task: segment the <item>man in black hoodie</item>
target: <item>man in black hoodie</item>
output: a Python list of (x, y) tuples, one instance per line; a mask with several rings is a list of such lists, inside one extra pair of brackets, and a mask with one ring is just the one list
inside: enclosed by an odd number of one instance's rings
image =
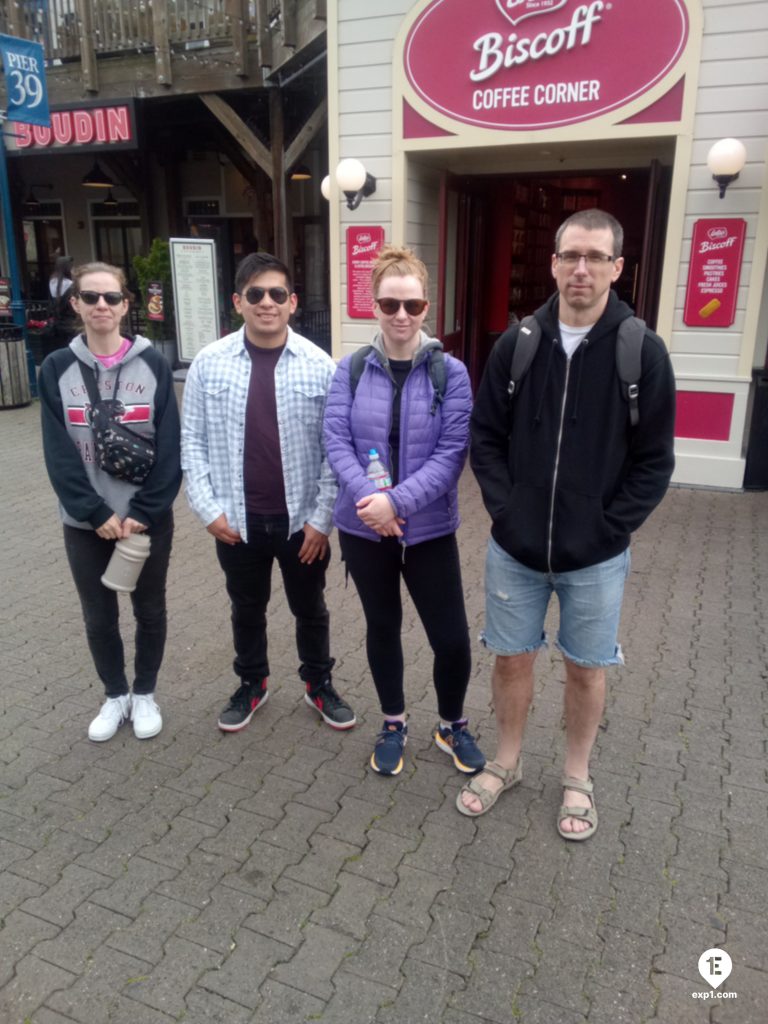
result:
[(546, 644), (543, 622), (552, 592), (558, 594), (560, 621), (556, 645), (565, 659), (566, 751), (558, 832), (565, 839), (584, 840), (596, 832), (597, 818), (588, 763), (604, 708), (606, 666), (624, 663), (617, 637), (624, 581), (629, 571), (629, 538), (662, 499), (674, 469), (674, 375), (662, 338), (646, 328), (642, 343), (638, 425), (630, 426), (627, 398), (616, 368), (616, 343), (619, 324), (633, 312), (610, 288), (622, 273), (623, 228), (611, 215), (595, 209), (572, 214), (557, 231), (551, 269), (558, 292), (534, 314), (542, 332), (537, 351), (511, 402), (508, 392), (512, 356), (519, 334), (515, 328), (503, 334), (492, 351), (476, 399), (472, 420), (471, 463), (493, 522), (486, 564), (486, 647), (496, 655), (492, 684), (498, 735), (496, 758), (458, 794), (457, 808), (474, 817), (490, 809), (502, 791), (518, 783), (522, 776), (521, 744), (533, 692), (533, 666), (538, 650)]

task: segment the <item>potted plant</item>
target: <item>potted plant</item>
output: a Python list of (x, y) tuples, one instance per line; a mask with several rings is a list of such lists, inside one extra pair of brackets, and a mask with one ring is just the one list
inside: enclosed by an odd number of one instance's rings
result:
[(136, 255), (132, 260), (138, 283), (146, 335), (165, 356), (173, 368), (177, 363), (177, 342), (169, 242), (156, 237), (152, 242), (147, 255)]

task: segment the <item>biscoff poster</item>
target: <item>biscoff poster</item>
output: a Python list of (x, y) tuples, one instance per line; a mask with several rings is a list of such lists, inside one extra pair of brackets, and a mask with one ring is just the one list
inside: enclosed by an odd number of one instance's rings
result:
[(746, 227), (746, 220), (734, 218), (702, 219), (695, 222), (692, 238), (691, 253), (684, 311), (684, 322), (687, 326), (713, 328), (729, 327), (734, 323)]

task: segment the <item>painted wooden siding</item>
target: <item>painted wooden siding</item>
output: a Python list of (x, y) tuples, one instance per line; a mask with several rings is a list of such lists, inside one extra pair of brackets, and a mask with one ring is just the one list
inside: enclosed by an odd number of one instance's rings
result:
[[(675, 320), (671, 347), (677, 373), (726, 378), (738, 376), (742, 347), (753, 348), (755, 339), (743, 337), (750, 274), (754, 255), (768, 138), (768, 4), (764, 0), (703, 0), (704, 34), (693, 134), (693, 146), (675, 308)], [(694, 222), (701, 217), (743, 217), (747, 223), (747, 235), (734, 325), (730, 328), (706, 332), (684, 326), (682, 319)], [(740, 138), (747, 150), (747, 163), (738, 180), (728, 188), (724, 200), (720, 200), (705, 159), (712, 144), (725, 136)], [(762, 346), (757, 346), (755, 361), (762, 359)]]
[(357, 211), (351, 212), (342, 205), (341, 240), (341, 281), (342, 285), (341, 340), (342, 356), (362, 344), (368, 344), (375, 326), (375, 320), (350, 320), (346, 307), (346, 230), (348, 226), (362, 224), (383, 225), (387, 241), (392, 241), (392, 73), (393, 43), (405, 15), (411, 7), (409, 0), (377, 0), (374, 15), (369, 6), (356, 0), (338, 0), (338, 62), (339, 156), (358, 158), (377, 179), (377, 191), (372, 197), (365, 199)]

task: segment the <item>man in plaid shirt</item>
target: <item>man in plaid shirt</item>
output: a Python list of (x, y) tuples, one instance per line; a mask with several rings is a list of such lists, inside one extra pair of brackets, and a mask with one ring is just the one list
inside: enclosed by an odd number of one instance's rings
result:
[(231, 602), (235, 653), (234, 670), (241, 683), (218, 718), (219, 729), (229, 732), (241, 731), (267, 699), (268, 666), (266, 624), (273, 560), (278, 560), (289, 606), (296, 620), (296, 639), (306, 702), (334, 729), (349, 729), (355, 724), (354, 712), (332, 687), (328, 613), (324, 596), (326, 570), (330, 559), (329, 536), (337, 485), (326, 459), (322, 429), (326, 397), (335, 366), (332, 359), (313, 343), (295, 333), (287, 324), (297, 304), (288, 268), (274, 256), (257, 252), (246, 257), (236, 269), (234, 306), (245, 322), (241, 329), (206, 346), (193, 360), (186, 380), (183, 403), (182, 460), (189, 505), (216, 540), (216, 549)]

